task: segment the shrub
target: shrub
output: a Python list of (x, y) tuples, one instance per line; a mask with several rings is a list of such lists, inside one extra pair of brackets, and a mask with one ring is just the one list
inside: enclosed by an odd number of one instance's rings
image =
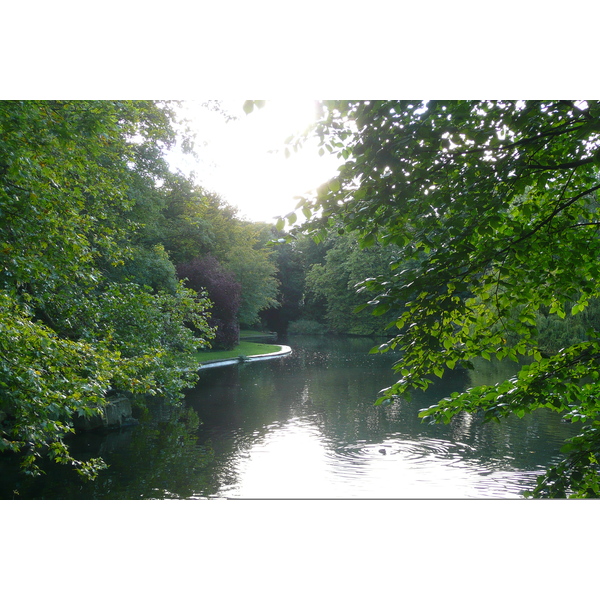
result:
[(297, 321), (292, 322), (289, 324), (288, 333), (291, 334), (322, 335), (327, 332), (327, 328), (323, 325), (313, 320), (302, 319)]

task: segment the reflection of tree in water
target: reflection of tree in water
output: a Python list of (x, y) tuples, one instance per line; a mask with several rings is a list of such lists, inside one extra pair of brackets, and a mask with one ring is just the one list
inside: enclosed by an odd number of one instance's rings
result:
[[(366, 443), (380, 443), (398, 435), (413, 440), (446, 440), (458, 444), (465, 459), (488, 465), (491, 469), (514, 470), (536, 470), (555, 459), (557, 445), (573, 433), (568, 430), (569, 425), (562, 423), (559, 416), (549, 411), (539, 411), (521, 418), (511, 417), (500, 422), (484, 422), (480, 415), (460, 414), (448, 425), (427, 425), (418, 416), (419, 411), (456, 391), (460, 391), (472, 386), (474, 380), (479, 384), (491, 384), (511, 376), (518, 370), (518, 365), (508, 362), (481, 365), (477, 364), (474, 372), (461, 369), (446, 373), (442, 379), (432, 376), (432, 384), (425, 392), (414, 391), (410, 401), (400, 400), (387, 407), (374, 407), (373, 402), (383, 384), (374, 387), (374, 381), (382, 380), (381, 362), (376, 371), (370, 372), (369, 362), (351, 360), (346, 367), (340, 365), (335, 369), (317, 371), (304, 388), (304, 397), (311, 399), (311, 407), (320, 411), (320, 418), (315, 421), (323, 431), (333, 448), (346, 445), (349, 440), (360, 440)], [(472, 450), (465, 454), (465, 445)]]
[[(101, 472), (95, 481), (83, 481), (69, 469), (52, 463), (42, 466), (48, 475), (31, 480), (19, 477), (14, 484), (8, 483), (13, 498), (12, 490), (17, 489), (17, 498), (56, 499), (132, 499), (188, 497), (207, 487), (203, 470), (212, 458), (212, 451), (209, 446), (198, 444), (196, 435), (199, 425), (199, 418), (193, 410), (175, 406), (166, 407), (162, 405), (153, 415), (149, 415), (136, 427), (103, 435), (92, 433), (75, 437), (73, 447), (75, 457), (80, 460), (100, 455), (110, 467)], [(207, 488), (207, 494), (214, 493)]]
[(371, 356), (372, 363), (367, 360), (349, 363), (346, 368), (322, 374), (311, 382), (311, 391), (315, 405), (324, 410), (326, 414), (325, 424), (328, 437), (334, 440), (360, 439), (372, 443), (382, 442), (391, 434), (401, 431), (414, 436), (431, 433), (418, 416), (420, 408), (427, 406), (442, 395), (462, 388), (466, 380), (465, 372), (457, 372), (446, 380), (434, 382), (425, 394), (416, 394), (412, 401), (400, 400), (387, 407), (374, 406), (380, 390), (393, 382), (397, 377), (391, 370), (392, 359), (388, 356), (389, 366), (382, 365), (382, 356)]
[(492, 357), (489, 361), (478, 357), (472, 359), (474, 369), (469, 370), (469, 387), (474, 387), (482, 385), (489, 385), (503, 381), (516, 375), (522, 365), (512, 360), (498, 360)]
[(148, 428), (133, 438), (126, 455), (118, 454), (105, 458), (110, 465), (113, 476), (110, 480), (98, 480), (98, 492), (104, 497), (145, 498), (160, 498), (189, 497), (195, 492), (205, 488), (203, 470), (212, 457), (212, 452), (209, 446), (197, 444), (197, 431), (200, 423), (197, 415), (191, 408), (173, 407), (174, 414), (167, 420), (150, 423)]
[[(433, 435), (438, 435), (473, 448), (473, 456), (498, 469), (511, 470), (535, 470), (545, 466), (556, 458), (556, 450), (566, 438), (575, 434), (577, 427), (561, 421), (560, 416), (548, 410), (539, 410), (520, 418), (512, 415), (497, 422), (484, 422), (482, 414), (460, 413), (454, 417), (449, 425), (432, 425)], [(505, 361), (474, 359), (474, 370), (463, 371), (463, 382), (458, 378), (452, 380), (446, 375), (425, 393), (417, 392), (413, 395), (421, 407), (425, 407), (435, 403), (455, 391), (481, 385), (491, 385), (514, 376), (519, 371), (520, 365), (510, 360)]]

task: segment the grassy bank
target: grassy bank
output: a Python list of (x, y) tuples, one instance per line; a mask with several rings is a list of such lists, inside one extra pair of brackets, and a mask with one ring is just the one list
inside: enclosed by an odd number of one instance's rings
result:
[(277, 345), (257, 343), (245, 341), (241, 341), (234, 349), (227, 351), (217, 351), (207, 350), (195, 353), (200, 362), (205, 362), (215, 360), (221, 360), (231, 358), (236, 358), (240, 356), (252, 356), (272, 353), (281, 350), (281, 346)]
[(267, 338), (274, 339), (278, 336), (275, 332), (264, 331), (250, 330), (240, 330), (240, 340), (246, 340), (254, 338), (258, 338), (267, 339)]

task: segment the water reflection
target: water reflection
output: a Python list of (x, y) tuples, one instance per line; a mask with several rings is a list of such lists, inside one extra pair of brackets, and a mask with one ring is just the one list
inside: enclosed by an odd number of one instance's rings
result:
[(139, 426), (105, 434), (89, 433), (76, 436), (70, 440), (73, 455), (81, 460), (101, 455), (110, 468), (101, 472), (95, 481), (83, 481), (70, 469), (45, 460), (41, 465), (47, 474), (42, 477), (32, 478), (20, 476), (18, 462), (14, 456), (5, 456), (0, 462), (0, 498), (7, 499), (147, 499), (187, 498), (200, 488), (209, 489), (205, 469), (212, 459), (212, 452), (209, 445), (198, 445), (196, 433), (200, 425), (197, 415), (193, 410), (171, 406), (155, 401)]
[[(294, 338), (290, 343), (296, 349), (293, 355), (275, 363), (246, 365), (212, 372), (213, 381), (207, 381), (187, 398), (206, 423), (203, 437), (218, 446), (214, 475), (219, 494), (232, 497), (399, 497), (403, 498), (468, 497), (513, 497), (530, 487), (545, 465), (555, 458), (561, 440), (572, 434), (569, 426), (552, 413), (540, 413), (498, 423), (485, 423), (473, 415), (460, 415), (450, 426), (422, 424), (417, 411), (456, 390), (473, 385), (467, 371), (454, 372), (423, 393), (415, 393), (412, 403), (400, 402), (385, 408), (372, 406), (379, 389), (393, 383), (392, 356), (368, 356), (371, 341)], [(478, 382), (492, 383), (497, 377), (514, 374), (517, 366), (501, 364), (474, 375)], [(222, 428), (221, 418), (236, 426)]]
[(192, 412), (156, 404), (144, 423), (133, 429), (105, 436), (85, 435), (74, 440), (76, 457), (103, 456), (111, 467), (94, 482), (83, 483), (63, 468), (48, 465), (48, 476), (31, 482), (18, 477), (15, 460), (0, 460), (0, 488), (4, 498), (11, 498), (15, 489), (19, 498), (204, 498), (216, 496), (254, 498), (455, 498), (518, 497), (525, 488), (530, 487), (544, 467), (557, 458), (561, 441), (572, 434), (572, 425), (561, 422), (559, 416), (546, 411), (494, 423), (483, 423), (479, 417), (461, 414), (449, 425), (424, 425), (418, 417), (418, 411), (454, 391), (476, 384), (491, 383), (516, 371), (515, 364), (478, 363), (475, 373), (459, 371), (448, 375), (425, 392), (415, 393), (411, 402), (401, 402), (385, 407), (373, 406), (379, 390), (394, 383), (393, 355), (368, 355), (376, 340), (296, 337), (286, 341), (294, 350), (294, 354), (271, 361), (241, 364), (203, 371), (198, 386), (187, 394), (186, 403)]

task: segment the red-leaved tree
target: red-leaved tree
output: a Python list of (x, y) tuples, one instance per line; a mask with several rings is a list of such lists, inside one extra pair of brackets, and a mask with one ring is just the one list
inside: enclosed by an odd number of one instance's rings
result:
[(233, 274), (223, 267), (215, 257), (208, 255), (180, 264), (177, 268), (177, 274), (180, 279), (186, 279), (186, 285), (197, 291), (205, 289), (214, 306), (211, 310), (212, 315), (209, 321), (209, 326), (217, 328), (215, 338), (212, 343), (214, 349), (232, 350), (239, 340), (239, 330), (238, 313), (241, 301), (241, 285), (236, 280)]

